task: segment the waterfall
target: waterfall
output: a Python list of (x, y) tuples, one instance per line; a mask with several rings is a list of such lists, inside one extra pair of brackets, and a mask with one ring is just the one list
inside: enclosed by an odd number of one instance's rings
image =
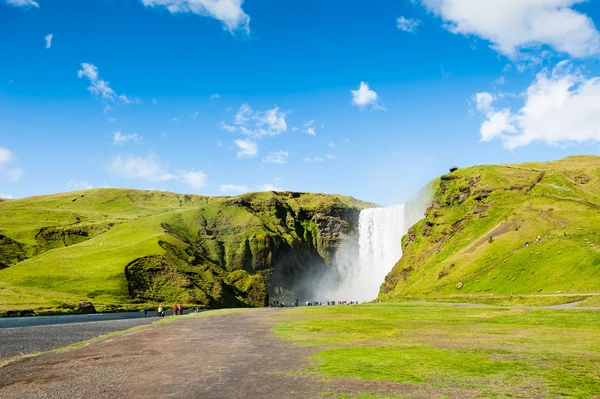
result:
[(360, 271), (359, 275), (361, 286), (361, 297), (373, 299), (377, 297), (380, 286), (389, 272), (402, 256), (402, 249), (401, 242), (403, 235), (407, 233), (408, 227), (405, 222), (405, 208), (402, 204), (388, 207), (365, 209), (360, 213), (359, 222), (359, 255)]
[(327, 295), (336, 300), (358, 301), (362, 302), (375, 299), (378, 295), (380, 286), (387, 275), (402, 255), (401, 239), (410, 226), (406, 221), (404, 204), (387, 207), (373, 208), (362, 210), (359, 217), (358, 253), (350, 248), (340, 251), (336, 255), (336, 265), (341, 281), (337, 288)]

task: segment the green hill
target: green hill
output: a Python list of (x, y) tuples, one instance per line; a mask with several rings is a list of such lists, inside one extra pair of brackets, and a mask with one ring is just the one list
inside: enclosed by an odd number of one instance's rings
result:
[[(539, 304), (565, 302), (588, 298), (587, 294), (600, 294), (600, 156), (579, 156), (548, 163), (530, 163), (517, 165), (478, 166), (458, 170), (443, 176), (430, 183), (429, 187), (433, 193), (433, 202), (426, 212), (426, 217), (411, 228), (402, 243), (404, 254), (381, 286), (380, 299), (386, 300), (421, 297), (460, 301), (468, 300), (503, 304), (522, 301)], [(600, 304), (600, 296), (590, 296), (586, 303)]]
[(84, 301), (90, 301), (101, 310), (136, 308), (149, 304), (183, 302), (207, 307), (264, 306), (267, 295), (297, 289), (293, 284), (304, 275), (323, 273), (327, 270), (331, 256), (342, 241), (356, 230), (360, 209), (373, 205), (345, 196), (283, 192), (252, 193), (236, 197), (205, 197), (164, 192), (115, 189), (98, 189), (0, 202), (0, 313), (36, 311), (71, 311)]

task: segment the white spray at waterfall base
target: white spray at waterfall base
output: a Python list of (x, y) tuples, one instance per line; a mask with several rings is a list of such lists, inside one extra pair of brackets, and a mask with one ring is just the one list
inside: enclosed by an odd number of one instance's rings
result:
[(409, 226), (406, 221), (404, 204), (387, 207), (366, 209), (361, 212), (359, 218), (358, 257), (355, 252), (349, 256), (347, 248), (337, 252), (335, 261), (341, 284), (329, 294), (335, 300), (358, 301), (362, 302), (374, 299), (378, 296), (380, 286), (387, 275), (402, 255), (402, 248), (401, 244), (402, 236), (407, 233)]

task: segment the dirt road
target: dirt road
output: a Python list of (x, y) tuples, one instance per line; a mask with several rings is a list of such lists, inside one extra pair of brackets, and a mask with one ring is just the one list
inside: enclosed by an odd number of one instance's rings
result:
[(235, 313), (198, 318), (184, 317), (173, 323), (152, 326), (140, 331), (119, 336), (62, 353), (51, 353), (18, 361), (0, 368), (0, 398), (147, 398), (151, 397), (196, 398), (306, 398), (319, 397), (318, 392), (323, 388), (315, 377), (292, 376), (290, 372), (301, 369), (314, 349), (294, 347), (272, 336), (271, 330), (276, 309), (253, 309)]

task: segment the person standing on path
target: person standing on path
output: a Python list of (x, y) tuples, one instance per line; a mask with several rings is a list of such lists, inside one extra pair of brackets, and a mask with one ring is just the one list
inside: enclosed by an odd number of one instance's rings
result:
[(179, 314), (182, 315), (183, 315), (183, 306), (181, 302), (178, 306)]
[(175, 317), (178, 313), (178, 306), (176, 305), (175, 304), (173, 308), (174, 314)]
[(147, 318), (147, 309), (148, 308), (144, 307), (144, 318)]
[(157, 316), (160, 317), (164, 316), (163, 315), (163, 310), (162, 305), (159, 305), (157, 312)]

